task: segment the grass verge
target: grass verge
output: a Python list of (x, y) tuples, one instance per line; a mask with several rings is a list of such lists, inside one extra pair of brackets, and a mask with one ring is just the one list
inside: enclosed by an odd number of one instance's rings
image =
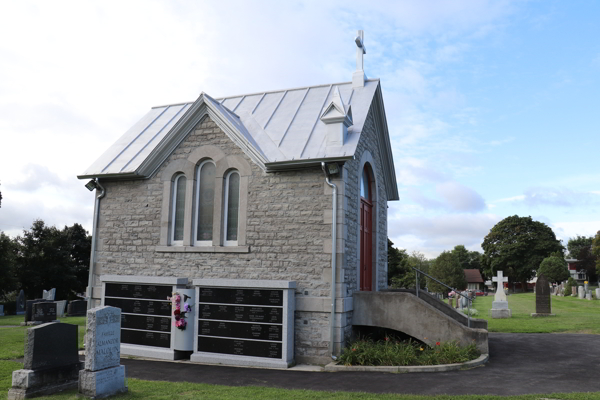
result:
[(552, 312), (557, 315), (550, 317), (531, 317), (530, 313), (535, 313), (535, 293), (520, 293), (507, 296), (509, 307), (512, 311), (512, 317), (507, 319), (492, 319), (489, 311), (492, 307), (493, 295), (477, 297), (472, 306), (479, 311), (476, 318), (488, 320), (488, 331), (493, 332), (536, 333), (577, 333), (600, 334), (600, 300), (594, 300), (590, 301), (573, 297), (551, 296)]

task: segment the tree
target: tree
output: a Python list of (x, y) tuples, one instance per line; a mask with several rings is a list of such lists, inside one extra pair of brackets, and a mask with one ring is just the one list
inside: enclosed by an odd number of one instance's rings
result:
[(393, 287), (393, 281), (396, 280), (402, 279), (406, 274), (410, 268), (408, 266), (408, 255), (405, 249), (398, 249), (393, 247), (393, 243), (388, 237), (388, 285)]
[(564, 258), (553, 255), (544, 259), (540, 265), (537, 271), (537, 275), (538, 277), (542, 274), (547, 278), (549, 282), (554, 283), (558, 283), (569, 279), (570, 275)]
[(521, 282), (524, 290), (527, 286), (527, 281), (532, 278), (542, 261), (556, 251), (563, 252), (564, 248), (550, 227), (543, 223), (537, 221), (533, 221), (531, 217), (520, 217), (516, 215), (505, 218), (495, 225), (484, 239), (482, 246), (484, 253), (482, 259), (487, 276), (494, 276), (498, 270), (504, 271), (504, 275), (509, 277), (513, 282)]
[(590, 281), (597, 281), (596, 266), (596, 261), (597, 257), (592, 253), (592, 246), (594, 239), (592, 236), (588, 237), (578, 235), (574, 238), (570, 238), (568, 241), (567, 246), (569, 253), (569, 257), (578, 260), (577, 266), (578, 270), (585, 270)]
[(596, 268), (597, 276), (600, 275), (600, 231), (598, 231), (593, 241), (592, 246), (592, 253), (594, 256), (596, 260)]
[(15, 267), (15, 274), (20, 287), (29, 298), (41, 297), (43, 289), (56, 288), (58, 298), (74, 299), (76, 294), (84, 291), (87, 284), (87, 275), (91, 245), (91, 238), (83, 228), (78, 223), (60, 230), (53, 226), (48, 228), (42, 220), (36, 220), (29, 231), (25, 230), (22, 235), (16, 238), (18, 250)]
[[(458, 290), (462, 290), (466, 288), (467, 284), (465, 278), (463, 269), (457, 256), (453, 252), (444, 251), (431, 263), (428, 274), (449, 286)], [(449, 289), (428, 278), (428, 287), (430, 291), (441, 293), (447, 293)]]
[(3, 232), (0, 232), (0, 299), (8, 293), (17, 289), (15, 276), (14, 276), (16, 253), (17, 255), (17, 247), (13, 240)]
[(483, 276), (483, 267), (481, 263), (481, 253), (474, 251), (470, 251), (466, 249), (464, 245), (456, 245), (452, 251), (458, 258), (461, 265), (463, 269), (478, 269)]

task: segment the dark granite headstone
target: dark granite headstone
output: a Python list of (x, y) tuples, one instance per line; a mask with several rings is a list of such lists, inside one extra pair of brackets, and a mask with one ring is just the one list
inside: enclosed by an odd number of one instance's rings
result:
[(56, 320), (57, 316), (56, 303), (52, 302), (44, 302), (38, 303), (33, 304), (32, 310), (32, 317), (33, 321), (46, 322), (51, 322)]
[(83, 367), (83, 363), (79, 361), (78, 350), (78, 326), (56, 322), (43, 324), (26, 330), (24, 364), (23, 369), (12, 372), (12, 387), (8, 393), (8, 399), (21, 399), (51, 394), (76, 387), (78, 382), (79, 372)]
[(87, 312), (87, 301), (85, 300), (77, 300), (70, 302), (68, 305), (67, 312), (68, 316), (85, 316)]
[(34, 321), (33, 316), (33, 306), (34, 304), (48, 302), (47, 300), (41, 299), (36, 299), (32, 300), (27, 300), (26, 303), (25, 322), (27, 322)]
[(551, 292), (547, 278), (542, 274), (538, 278), (536, 284), (536, 314), (551, 314), (551, 305), (550, 292)]
[(16, 301), (16, 315), (24, 315), (25, 313), (25, 298), (24, 291), (20, 290), (19, 294)]
[(28, 329), (26, 337), (25, 350), (24, 369), (31, 369), (50, 368), (64, 366), (79, 363), (78, 348), (78, 329), (77, 325), (61, 323), (47, 323)]

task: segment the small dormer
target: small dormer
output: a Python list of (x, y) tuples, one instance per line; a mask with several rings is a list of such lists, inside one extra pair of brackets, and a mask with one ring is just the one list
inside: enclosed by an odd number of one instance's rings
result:
[(320, 120), (327, 125), (326, 147), (343, 146), (346, 140), (349, 126), (353, 125), (352, 118), (352, 111), (350, 105), (345, 105), (337, 86), (336, 86), (331, 100), (324, 109), (323, 113), (321, 115)]

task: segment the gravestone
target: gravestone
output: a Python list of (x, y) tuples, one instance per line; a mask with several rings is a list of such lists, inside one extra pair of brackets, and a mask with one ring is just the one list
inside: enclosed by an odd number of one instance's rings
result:
[(583, 286), (578, 286), (578, 298), (580, 299), (584, 299), (585, 297), (585, 290)]
[(41, 322), (43, 323), (56, 321), (57, 312), (56, 309), (56, 304), (53, 302), (41, 302), (33, 304), (32, 310), (32, 320), (37, 322)]
[(574, 297), (577, 296), (578, 289), (576, 288), (578, 287), (572, 286), (571, 288), (572, 290), (572, 294), (570, 295)]
[(590, 300), (591, 302), (592, 298), (592, 291), (590, 290), (588, 290), (586, 294), (586, 300)]
[(67, 312), (68, 316), (85, 316), (87, 312), (87, 301), (85, 300), (74, 300), (76, 301), (71, 301), (68, 305)]
[(53, 301), (55, 300), (56, 288), (53, 288), (48, 291), (44, 290), (43, 291), (43, 299)]
[(125, 381), (125, 366), (120, 365), (121, 310), (115, 307), (107, 306), (102, 306), (88, 310), (87, 314), (86, 337), (86, 350), (85, 369), (79, 372), (79, 393), (94, 398), (105, 397), (128, 391)]
[(538, 278), (535, 286), (536, 288), (536, 312), (531, 314), (532, 317), (547, 316), (555, 316), (551, 312), (551, 304), (550, 289), (548, 281), (545, 275), (541, 274)]
[(24, 291), (20, 290), (19, 294), (16, 301), (16, 315), (24, 315), (25, 313), (25, 300)]
[(588, 281), (585, 281), (584, 284), (584, 288), (586, 294), (588, 291)]
[(21, 370), (14, 371), (12, 375), (12, 387), (8, 393), (8, 400), (21, 399), (50, 394), (77, 387), (79, 372), (83, 367), (83, 363), (79, 361), (78, 350), (78, 326), (56, 322), (43, 324), (26, 330), (24, 366)]
[(4, 316), (4, 305), (0, 305), (0, 316)]
[(508, 282), (508, 277), (503, 277), (503, 271), (497, 271), (497, 277), (492, 278), (493, 281), (497, 282), (497, 287), (494, 300), (492, 303), (491, 316), (496, 319), (506, 318), (510, 318), (512, 314), (511, 310), (508, 308), (508, 304), (505, 292), (504, 293), (503, 282)]
[(66, 308), (67, 302), (66, 300), (60, 300), (62, 301), (57, 301), (53, 302), (56, 304), (57, 317), (60, 318), (64, 317), (65, 312)]
[(600, 299), (600, 288), (596, 288), (598, 289), (595, 289), (595, 297), (597, 300)]
[(27, 325), (27, 324), (35, 321), (33, 318), (33, 308), (34, 304), (47, 302), (47, 300), (41, 299), (36, 299), (32, 300), (27, 300), (25, 306), (25, 323), (21, 325)]

